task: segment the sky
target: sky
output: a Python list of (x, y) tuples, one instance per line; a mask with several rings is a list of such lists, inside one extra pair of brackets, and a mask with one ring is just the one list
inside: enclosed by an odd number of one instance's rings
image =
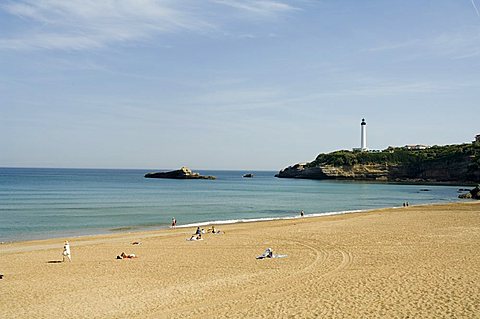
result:
[(312, 160), (320, 153), (360, 147), (360, 121), (366, 118), (368, 148), (375, 149), (412, 144), (444, 145), (471, 142), (480, 129), (480, 25), (479, 0), (121, 0), (0, 0), (0, 167), (143, 168), (175, 169), (185, 165), (193, 169), (240, 169), (279, 170), (291, 164)]

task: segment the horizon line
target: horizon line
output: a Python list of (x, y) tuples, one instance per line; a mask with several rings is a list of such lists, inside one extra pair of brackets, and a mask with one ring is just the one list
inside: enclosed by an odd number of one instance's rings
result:
[[(115, 167), (111, 167), (107, 168), (103, 167), (50, 167), (40, 166), (36, 167), (28, 166), (0, 166), (0, 169), (74, 169), (83, 170), (81, 169), (88, 170), (148, 170), (152, 171), (159, 170), (177, 170), (181, 168), (172, 168), (174, 169), (166, 168), (135, 168)], [(258, 171), (271, 172), (278, 171), (278, 169), (243, 169), (239, 168), (233, 169), (213, 169), (195, 168), (191, 170), (215, 171)]]

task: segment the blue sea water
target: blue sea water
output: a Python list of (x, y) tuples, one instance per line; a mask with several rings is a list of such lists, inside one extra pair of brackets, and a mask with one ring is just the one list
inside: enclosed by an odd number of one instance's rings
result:
[(241, 178), (246, 171), (198, 171), (202, 174), (218, 176), (216, 180), (193, 180), (147, 179), (142, 176), (149, 170), (0, 168), (0, 241), (11, 241), (105, 233), (119, 231), (168, 227), (174, 216), (180, 225), (217, 221), (237, 221), (257, 219), (282, 218), (296, 216), (303, 209), (306, 215), (400, 206), (405, 200), (412, 204), (422, 204), (457, 201), (458, 186), (431, 186), (378, 183), (281, 179), (273, 177), (276, 172), (254, 171), (254, 178)]

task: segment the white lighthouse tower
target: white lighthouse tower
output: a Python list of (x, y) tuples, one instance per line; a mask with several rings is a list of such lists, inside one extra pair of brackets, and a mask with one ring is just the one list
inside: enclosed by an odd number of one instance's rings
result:
[(364, 118), (363, 117), (361, 124), (361, 147), (360, 149), (363, 153), (363, 151), (367, 151), (367, 147), (366, 132), (366, 123)]

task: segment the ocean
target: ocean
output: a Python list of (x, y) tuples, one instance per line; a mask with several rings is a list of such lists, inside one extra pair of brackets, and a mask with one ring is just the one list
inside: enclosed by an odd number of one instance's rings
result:
[[(443, 203), (457, 201), (458, 189), (465, 186), (412, 185), (322, 180), (277, 179), (272, 171), (197, 171), (202, 174), (216, 176), (217, 180), (193, 180), (147, 179), (142, 176), (151, 170), (131, 169), (72, 169), (0, 168), (0, 242), (75, 236), (139, 230), (168, 228), (174, 216), (177, 220), (177, 226), (191, 226), (209, 223), (226, 223), (298, 217), (301, 209), (308, 216), (355, 211), (387, 207), (400, 207), (405, 200), (412, 204)], [(244, 173), (254, 173), (254, 178), (242, 178)]]

